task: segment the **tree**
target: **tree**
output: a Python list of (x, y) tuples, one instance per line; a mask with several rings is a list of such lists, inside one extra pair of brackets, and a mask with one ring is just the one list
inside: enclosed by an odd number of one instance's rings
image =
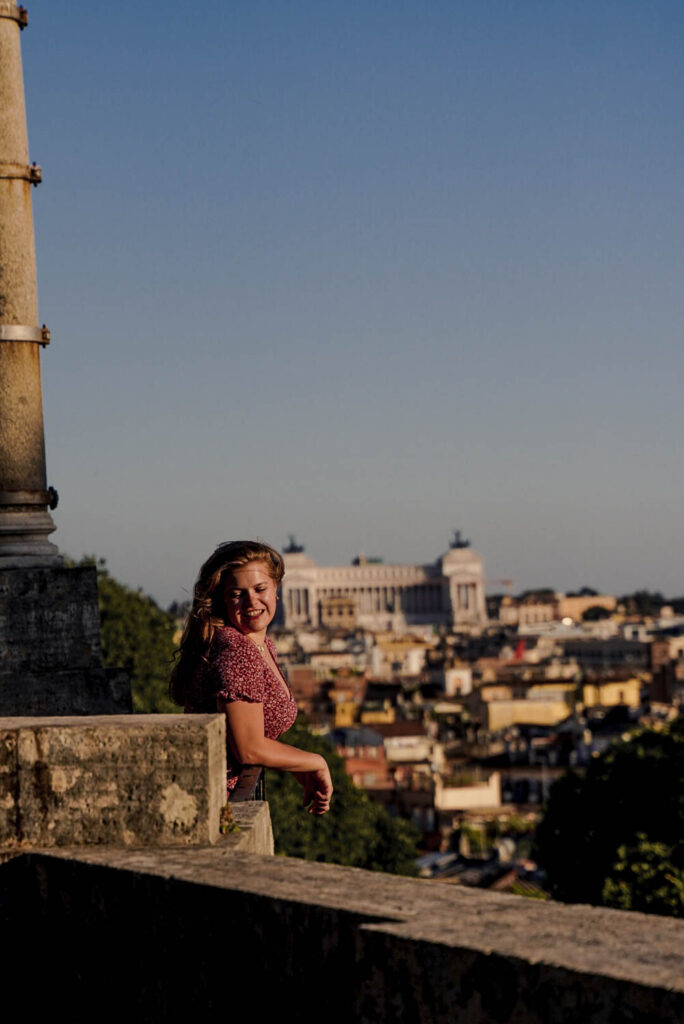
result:
[(592, 605), (583, 612), (582, 621), (591, 622), (607, 619), (611, 617), (611, 612), (607, 609), (599, 605)]
[(624, 845), (618, 848), (618, 859), (614, 865), (612, 875), (605, 880), (602, 896), (605, 905), (623, 909), (634, 910), (684, 918), (684, 840), (672, 845), (650, 842), (642, 832), (637, 837), (637, 844), (630, 847)]
[(644, 729), (615, 744), (589, 764), (585, 776), (570, 772), (552, 787), (549, 804), (537, 832), (537, 860), (546, 871), (552, 897), (569, 902), (587, 902), (684, 917), (684, 719), (682, 715), (667, 727)]
[(619, 604), (624, 606), (626, 612), (631, 615), (650, 616), (659, 616), (662, 605), (667, 602), (661, 592), (651, 592), (644, 589), (622, 596), (619, 600)]
[(334, 787), (332, 810), (328, 814), (318, 817), (307, 813), (302, 806), (302, 790), (291, 773), (268, 770), (266, 774), (266, 794), (269, 804), (277, 853), (317, 861), (329, 862), (406, 875), (415, 875), (418, 835), (412, 824), (392, 817), (355, 786), (345, 770), (343, 761), (326, 741), (310, 733), (306, 727), (298, 722), (282, 739), (299, 747), (321, 753), (329, 763)]
[(160, 609), (154, 600), (139, 590), (133, 590), (115, 580), (108, 572), (105, 560), (85, 556), (79, 564), (97, 564), (98, 598), (101, 622), (101, 641), (105, 666), (123, 668), (130, 676), (134, 712), (151, 713), (167, 713), (180, 711), (168, 695), (168, 683), (171, 670), (175, 645), (176, 620), (173, 615)]
[(555, 591), (551, 588), (534, 588), (523, 591), (517, 598), (520, 601), (526, 601), (529, 603), (536, 602), (540, 603), (545, 602), (552, 602), (555, 598)]

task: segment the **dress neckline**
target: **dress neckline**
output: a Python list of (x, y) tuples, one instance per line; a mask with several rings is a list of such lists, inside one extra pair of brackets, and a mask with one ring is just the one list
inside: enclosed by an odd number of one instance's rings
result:
[(277, 670), (277, 676), (268, 662), (262, 657), (265, 666), (280, 688), (284, 688), (286, 695), (290, 700), (293, 699), (292, 691), (281, 670), (276, 656), (277, 652), (274, 644), (269, 637), (265, 637), (265, 644), (269, 652), (269, 654), (275, 665)]
[(264, 638), (264, 644), (277, 670), (277, 674), (273, 669), (260, 650), (256, 642), (252, 640), (245, 634), (233, 626), (227, 627), (246, 641), (250, 646), (254, 648), (264, 664), (265, 668), (272, 678), (278, 688), (284, 691), (285, 696), (290, 700), (295, 700), (292, 691), (280, 668), (277, 658), (277, 650), (273, 641), (267, 634)]

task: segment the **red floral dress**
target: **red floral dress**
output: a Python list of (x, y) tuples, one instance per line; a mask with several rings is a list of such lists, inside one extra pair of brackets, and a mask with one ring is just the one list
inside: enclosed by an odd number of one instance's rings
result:
[[(263, 704), (265, 737), (276, 740), (293, 725), (297, 715), (296, 701), (282, 678), (277, 676), (262, 657), (254, 643), (238, 630), (229, 626), (216, 630), (205, 662), (201, 663), (193, 679), (192, 695), (185, 705), (185, 713), (211, 713), (217, 711), (217, 698), (229, 701), (245, 701)], [(227, 747), (227, 791), (232, 791), (236, 786), (241, 765), (234, 757), (229, 741)], [(273, 643), (267, 636), (264, 642), (277, 665), (277, 652)]]

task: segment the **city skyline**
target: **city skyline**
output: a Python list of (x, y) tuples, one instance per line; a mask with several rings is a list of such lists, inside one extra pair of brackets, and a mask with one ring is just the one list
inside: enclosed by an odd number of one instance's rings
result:
[(201, 16), (178, 0), (150, 3), (125, 20), (121, 9), (33, 0), (22, 41), (31, 158), (43, 167), (43, 183), (34, 193), (40, 316), (53, 331), (42, 357), (48, 477), (61, 494), (53, 539), (67, 555), (103, 557), (115, 577), (168, 603), (189, 594), (200, 563), (220, 541), (258, 535), (281, 547), (293, 531), (320, 565), (345, 564), (361, 549), (390, 563), (430, 563), (447, 549), (452, 528), (461, 528), (484, 558), (486, 578), (513, 578), (516, 591), (538, 586), (623, 593), (645, 586), (675, 597), (684, 591), (677, 562), (684, 483), (677, 472), (683, 347), (681, 52), (684, 11), (672, 2), (557, 5), (332, 3), (202, 5)]

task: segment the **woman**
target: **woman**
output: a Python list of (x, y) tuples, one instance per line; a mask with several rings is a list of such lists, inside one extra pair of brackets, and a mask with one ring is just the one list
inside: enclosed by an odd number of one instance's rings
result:
[(237, 783), (240, 766), (253, 764), (293, 772), (304, 789), (304, 803), (310, 813), (319, 815), (328, 811), (333, 787), (327, 763), (322, 756), (279, 742), (279, 736), (293, 725), (297, 712), (294, 698), (277, 664), (277, 652), (266, 631), (276, 612), (277, 588), (284, 574), (283, 558), (273, 548), (260, 542), (240, 541), (220, 545), (202, 567), (195, 588), (192, 608), (180, 645), (179, 658), (171, 676), (171, 697), (189, 713), (221, 712), (226, 715), (228, 738), (227, 790), (232, 791)]

